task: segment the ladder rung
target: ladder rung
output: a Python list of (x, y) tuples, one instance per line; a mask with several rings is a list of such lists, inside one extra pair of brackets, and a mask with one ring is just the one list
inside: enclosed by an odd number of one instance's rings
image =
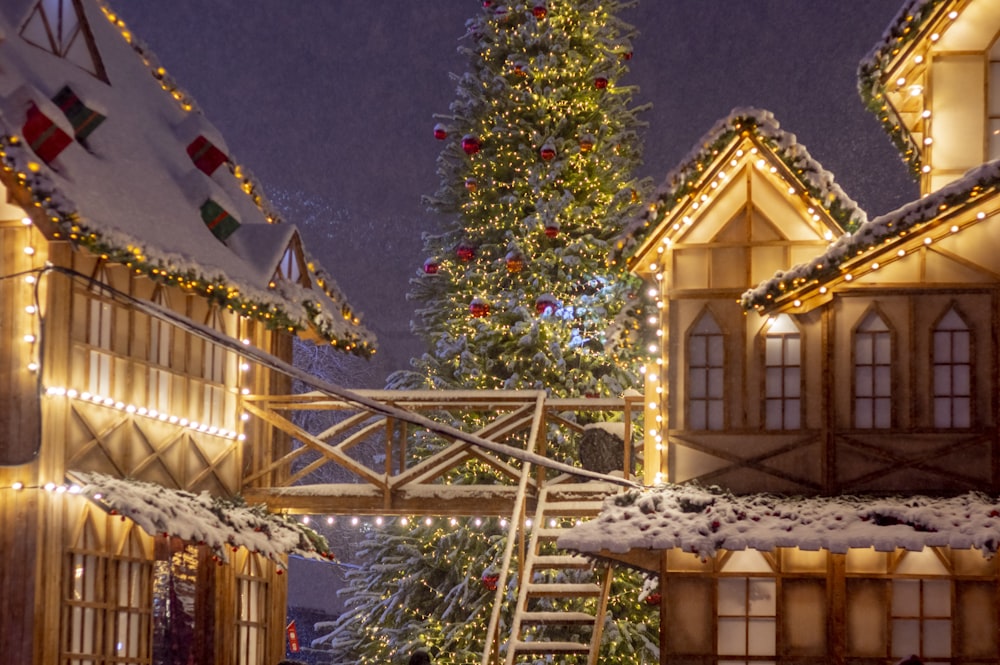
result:
[(560, 536), (565, 534), (568, 530), (568, 528), (560, 528), (556, 527), (554, 528), (540, 528), (536, 529), (536, 536), (539, 541), (554, 541)]
[(588, 644), (573, 642), (558, 642), (532, 641), (526, 642), (516, 641), (510, 646), (516, 654), (529, 654), (533, 655), (556, 654), (588, 654), (590, 649)]
[(530, 560), (534, 569), (588, 569), (593, 565), (591, 560), (579, 555), (567, 554), (563, 555), (537, 555)]
[(595, 621), (595, 616), (583, 612), (538, 611), (540, 612), (525, 612), (520, 615), (521, 625), (592, 625)]
[(580, 597), (596, 597), (601, 595), (601, 588), (598, 584), (590, 583), (530, 583), (525, 586), (529, 597), (563, 597), (567, 598)]

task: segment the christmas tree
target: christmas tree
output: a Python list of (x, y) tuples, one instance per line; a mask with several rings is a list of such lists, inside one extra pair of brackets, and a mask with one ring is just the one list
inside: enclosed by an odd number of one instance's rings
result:
[[(631, 106), (634, 89), (622, 83), (631, 56), (631, 28), (617, 15), (631, 3), (612, 0), (537, 0), (502, 2), (483, 1), (480, 13), (467, 23), (469, 72), (457, 77), (457, 98), (433, 132), (444, 144), (437, 164), (441, 186), (428, 203), (446, 222), (442, 233), (424, 235), (427, 260), (412, 281), (411, 297), (419, 303), (413, 330), (428, 344), (428, 352), (413, 361), (413, 368), (390, 376), (390, 389), (544, 389), (554, 396), (617, 396), (639, 385), (638, 369), (644, 345), (637, 339), (642, 290), (622, 265), (608, 262), (612, 244), (625, 222), (634, 215), (646, 184), (633, 178), (640, 159), (638, 108)], [(491, 600), (490, 572), (500, 559), (506, 534), (498, 519), (453, 521), (440, 518), (389, 524), (371, 532), (362, 550), (362, 566), (349, 574), (348, 609), (327, 640), (336, 663), (403, 661), (413, 647), (429, 647), (438, 663), (475, 662), (481, 656)], [(629, 588), (615, 593), (609, 611), (614, 620), (601, 662), (632, 662), (656, 659), (655, 613), (639, 601), (640, 579), (633, 577), (620, 582)], [(449, 482), (482, 482), (491, 470), (469, 464), (467, 477), (450, 478)], [(548, 443), (564, 461), (575, 462), (573, 448), (559, 439)], [(424, 454), (440, 443), (428, 438), (409, 445), (414, 455)]]

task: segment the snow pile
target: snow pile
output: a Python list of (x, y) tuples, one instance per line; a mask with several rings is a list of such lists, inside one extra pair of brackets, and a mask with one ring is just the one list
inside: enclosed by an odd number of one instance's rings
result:
[(220, 560), (227, 560), (230, 549), (241, 547), (262, 555), (284, 567), (283, 557), (290, 554), (314, 560), (333, 559), (325, 539), (303, 524), (267, 512), (265, 506), (248, 506), (237, 500), (224, 500), (204, 492), (199, 494), (168, 488), (152, 483), (116, 478), (97, 473), (72, 472), (72, 476), (80, 482), (83, 494), (94, 499), (109, 510), (110, 514), (129, 518), (152, 536), (168, 535), (189, 542), (208, 546)]
[(972, 169), (960, 179), (929, 195), (905, 205), (897, 210), (864, 223), (852, 234), (848, 233), (837, 239), (823, 255), (775, 274), (772, 278), (745, 292), (740, 298), (743, 308), (761, 310), (780, 296), (786, 296), (798, 288), (815, 285), (828, 278), (840, 274), (840, 266), (847, 261), (881, 249), (888, 243), (917, 230), (920, 226), (933, 221), (940, 215), (979, 197), (996, 192), (1000, 184), (1000, 159)]
[(560, 547), (594, 555), (601, 552), (624, 553), (634, 549), (679, 549), (708, 558), (723, 550), (745, 550), (771, 551), (778, 547), (795, 547), (813, 551), (824, 549), (834, 553), (846, 553), (849, 548), (874, 548), (878, 551), (892, 551), (901, 548), (915, 552), (929, 546), (980, 550), (989, 557), (1000, 547), (1000, 500), (976, 493), (949, 498), (917, 497), (784, 497), (762, 494), (739, 496), (720, 490), (686, 486), (661, 486), (653, 489), (633, 490), (607, 498), (599, 518), (574, 527), (557, 540)]
[(773, 113), (765, 110), (747, 107), (734, 109), (728, 116), (722, 119), (697, 143), (695, 148), (666, 176), (664, 183), (657, 191), (651, 204), (641, 216), (628, 225), (616, 244), (617, 254), (628, 254), (638, 246), (647, 233), (656, 227), (656, 223), (687, 198), (703, 181), (710, 166), (726, 148), (745, 132), (751, 132), (779, 158), (799, 179), (802, 185), (818, 206), (823, 208), (845, 229), (855, 228), (867, 221), (867, 216), (834, 180), (833, 174), (823, 168), (797, 140), (795, 135), (782, 130)]

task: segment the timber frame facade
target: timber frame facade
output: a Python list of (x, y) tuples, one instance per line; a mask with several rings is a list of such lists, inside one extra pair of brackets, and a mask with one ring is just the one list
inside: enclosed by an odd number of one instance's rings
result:
[[(907, 2), (874, 52), (861, 64), (862, 93), (921, 181), (921, 199), (870, 221), (768, 112), (747, 108), (722, 121), (698, 144), (705, 149), (673, 172), (648, 211), (618, 245), (658, 302), (661, 347), (647, 370), (645, 460), (660, 459), (659, 468), (647, 467), (647, 482), (713, 484), (739, 495), (946, 497), (969, 492), (1000, 493), (1000, 266), (996, 226), (1000, 221), (1000, 157), (995, 135), (1000, 124), (1000, 4), (986, 0), (912, 0)], [(991, 663), (1000, 660), (1000, 571), (995, 555), (947, 547), (903, 548), (860, 531), (845, 555), (828, 551), (811, 542), (763, 551), (720, 545), (718, 555), (703, 556), (676, 549), (584, 549), (588, 553), (647, 570), (660, 580), (661, 663), (709, 665), (825, 663), (887, 665), (916, 654), (924, 663)]]

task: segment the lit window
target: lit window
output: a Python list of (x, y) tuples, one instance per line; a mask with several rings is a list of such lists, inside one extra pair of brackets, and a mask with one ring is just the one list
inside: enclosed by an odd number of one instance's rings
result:
[(742, 660), (736, 657), (750, 657), (772, 656), (776, 655), (776, 582), (775, 578), (753, 577), (721, 577), (718, 581), (718, 630), (717, 647), (718, 655), (725, 658), (725, 662), (731, 665), (747, 665), (753, 661)]
[(721, 330), (711, 313), (705, 312), (690, 331), (688, 342), (688, 428), (696, 430), (722, 430), (724, 425), (724, 338)]
[(929, 663), (938, 658), (949, 659), (952, 654), (951, 643), (951, 581), (944, 579), (893, 579), (892, 584), (892, 633), (891, 656), (901, 658), (916, 654)]
[(786, 430), (799, 429), (801, 425), (801, 346), (800, 333), (789, 315), (781, 314), (769, 326), (765, 335), (765, 428), (771, 430)]
[(854, 422), (856, 428), (889, 428), (891, 424), (891, 334), (884, 320), (876, 312), (870, 312), (856, 329), (854, 336)]
[(951, 308), (938, 323), (933, 332), (933, 394), (934, 426), (942, 428), (965, 428), (971, 426), (972, 416), (972, 336), (968, 326), (955, 309)]
[(236, 578), (237, 584), (237, 662), (241, 665), (255, 665), (260, 662), (266, 652), (266, 638), (268, 630), (269, 602), (269, 587), (262, 558), (242, 549), (239, 553), (243, 560), (235, 562), (238, 567)]

